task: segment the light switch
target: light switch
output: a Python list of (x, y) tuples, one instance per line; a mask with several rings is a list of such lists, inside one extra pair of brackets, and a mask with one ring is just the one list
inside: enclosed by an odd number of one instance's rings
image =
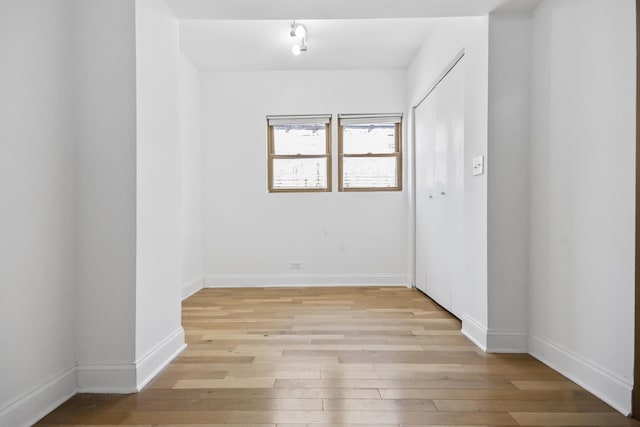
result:
[(472, 172), (474, 176), (481, 175), (484, 173), (484, 156), (481, 155), (474, 158), (473, 157), (472, 164)]

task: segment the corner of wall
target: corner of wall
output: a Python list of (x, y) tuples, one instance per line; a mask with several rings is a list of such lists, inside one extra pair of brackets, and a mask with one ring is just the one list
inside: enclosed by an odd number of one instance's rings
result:
[(521, 330), (504, 330), (488, 329), (480, 322), (466, 314), (462, 315), (462, 327), (461, 332), (476, 345), (484, 351), (488, 353), (528, 353), (528, 332)]
[(528, 332), (523, 330), (489, 330), (487, 336), (487, 353), (520, 353), (524, 354), (528, 353)]
[(118, 364), (79, 364), (77, 367), (77, 392), (82, 393), (99, 393), (122, 394), (133, 393), (137, 391), (136, 382), (136, 368), (134, 363), (120, 363)]
[(186, 348), (184, 328), (180, 327), (170, 334), (144, 355), (135, 363), (136, 375), (136, 382), (135, 391), (140, 391), (163, 369)]
[(475, 319), (466, 314), (466, 313), (462, 315), (462, 326), (461, 333), (464, 335), (476, 345), (484, 351), (487, 352), (487, 337), (488, 331), (486, 327), (481, 323)]
[(184, 329), (179, 327), (145, 354), (133, 363), (129, 363), (97, 365), (77, 365), (77, 391), (83, 393), (103, 393), (124, 394), (135, 393), (141, 390), (163, 369), (179, 354), (186, 348)]
[(199, 276), (183, 284), (181, 291), (181, 296), (182, 300), (184, 300), (191, 296), (200, 290), (204, 288), (204, 276)]
[(0, 427), (10, 427), (31, 426), (54, 409), (76, 394), (76, 368), (72, 367), (65, 370), (0, 410)]

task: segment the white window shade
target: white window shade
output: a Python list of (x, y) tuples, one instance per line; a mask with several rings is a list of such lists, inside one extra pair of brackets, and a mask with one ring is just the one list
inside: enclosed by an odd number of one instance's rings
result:
[(268, 125), (271, 126), (294, 125), (325, 125), (329, 124), (331, 119), (331, 114), (325, 115), (296, 115), (292, 116), (276, 115), (267, 116)]
[(353, 115), (343, 114), (338, 116), (340, 120), (341, 125), (345, 126), (352, 125), (375, 124), (394, 124), (401, 123), (402, 119), (402, 114), (372, 114), (362, 115), (364, 114)]

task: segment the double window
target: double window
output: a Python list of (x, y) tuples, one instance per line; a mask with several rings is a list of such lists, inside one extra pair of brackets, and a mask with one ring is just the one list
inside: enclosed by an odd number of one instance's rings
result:
[[(402, 172), (401, 143), (402, 114), (390, 115), (338, 115), (338, 169), (339, 191), (398, 191), (402, 189)], [(331, 192), (331, 147), (331, 115), (307, 115), (305, 116), (268, 116), (268, 186), (270, 192)]]

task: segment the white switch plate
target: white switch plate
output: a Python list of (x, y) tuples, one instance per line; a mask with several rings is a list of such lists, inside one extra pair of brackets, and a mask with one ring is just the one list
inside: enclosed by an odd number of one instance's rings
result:
[(484, 156), (481, 155), (474, 158), (473, 157), (472, 164), (472, 171), (474, 176), (481, 175), (484, 173)]

